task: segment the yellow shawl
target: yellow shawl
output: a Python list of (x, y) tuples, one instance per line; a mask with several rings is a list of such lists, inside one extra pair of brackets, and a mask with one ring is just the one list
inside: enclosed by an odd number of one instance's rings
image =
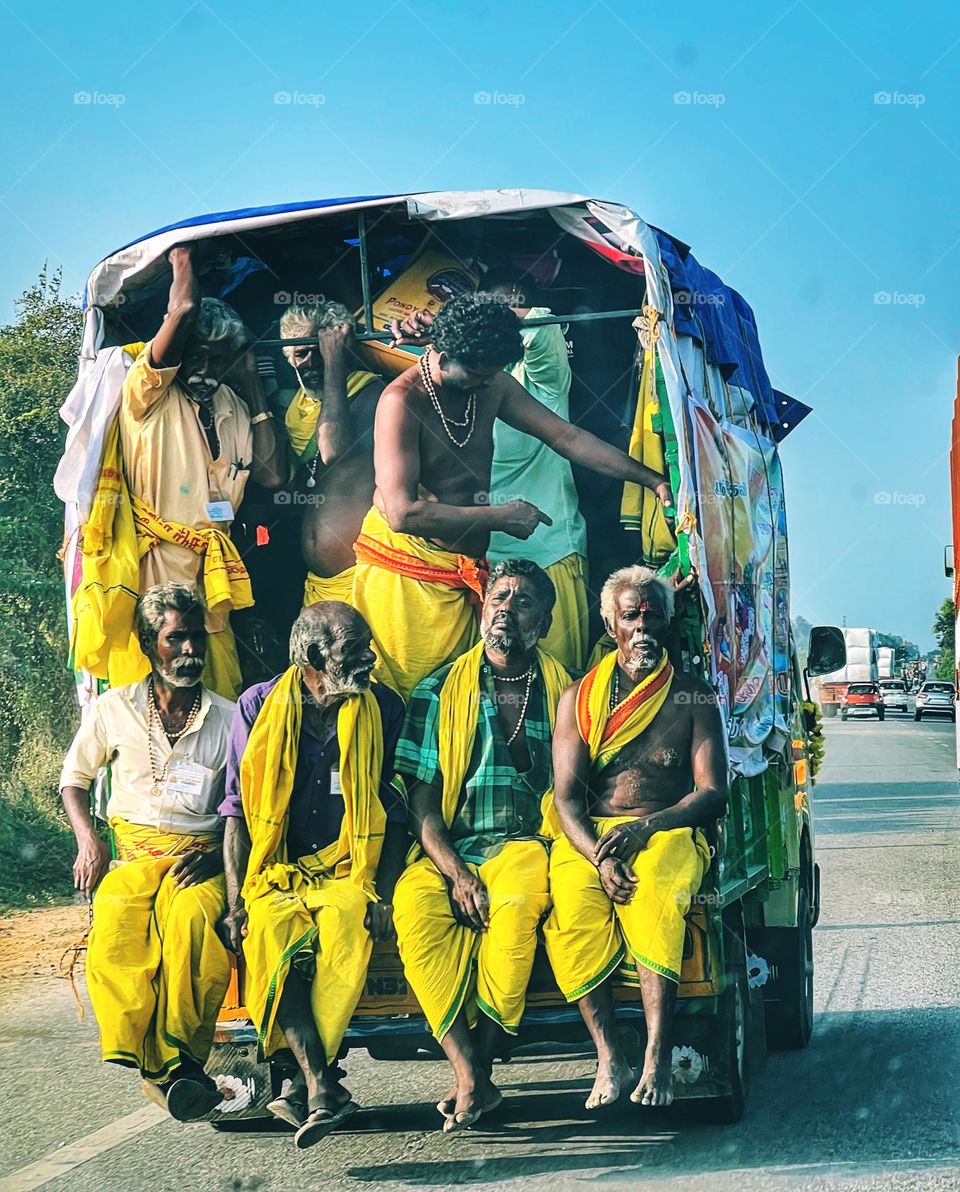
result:
[[(286, 854), (285, 831), (295, 776), (302, 717), (302, 670), (292, 665), (267, 696), (252, 729), (241, 762), (241, 800), (252, 844), (243, 896), (247, 902), (277, 885), (286, 888), (291, 867)], [(359, 886), (370, 901), (376, 901), (375, 880), (384, 838), (386, 815), (378, 794), (384, 753), (381, 715), (375, 695), (369, 690), (358, 696), (346, 698), (340, 706), (337, 722), (341, 782), (345, 810), (339, 839), (312, 857), (299, 859), (300, 867), (319, 876), (344, 877)]]
[[(439, 764), (443, 779), (442, 814), (448, 828), (452, 825), (456, 814), (474, 743), (479, 714), (480, 698), (480, 669), (485, 644), (481, 641), (457, 659), (451, 667), (439, 695), (438, 736)], [(555, 723), (557, 705), (562, 693), (572, 680), (567, 672), (552, 656), (538, 649), (537, 654), (540, 671), (545, 687), (549, 720), (552, 729)]]
[[(660, 404), (656, 386), (656, 347), (652, 345), (645, 349), (634, 423), (628, 450), (630, 457), (662, 475), (666, 474), (663, 437), (659, 429)], [(632, 482), (624, 482), (620, 516), (623, 529), (641, 531), (641, 554), (648, 559), (666, 558), (676, 548), (676, 539), (665, 518), (663, 507), (657, 494), (645, 487)]]
[[(322, 400), (308, 396), (301, 386), (294, 396), (285, 416), (285, 425), (292, 449), (296, 457), (302, 462), (307, 462), (317, 454), (316, 433), (317, 422), (322, 408)], [(349, 373), (347, 380), (347, 398), (351, 399), (369, 383), (377, 379), (374, 373), (360, 370)]]
[[(672, 684), (673, 669), (664, 650), (656, 668), (622, 700), (614, 708), (610, 707), (611, 683), (619, 654), (613, 650), (582, 678), (577, 691), (576, 712), (578, 731), (588, 749), (591, 764), (598, 770), (607, 765), (623, 747), (646, 730), (666, 700)], [(544, 797), (542, 807), (544, 818), (544, 834), (556, 839), (561, 833), (551, 789)]]

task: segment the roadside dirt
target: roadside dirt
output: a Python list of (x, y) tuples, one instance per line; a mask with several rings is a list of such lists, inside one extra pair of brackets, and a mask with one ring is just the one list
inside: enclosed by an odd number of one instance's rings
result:
[(0, 980), (16, 977), (35, 976), (49, 977), (64, 976), (71, 957), (63, 954), (82, 941), (89, 921), (89, 907), (66, 902), (62, 905), (8, 913), (0, 917)]

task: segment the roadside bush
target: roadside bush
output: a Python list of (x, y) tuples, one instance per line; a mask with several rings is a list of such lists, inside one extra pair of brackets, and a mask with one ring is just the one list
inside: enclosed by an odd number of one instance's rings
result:
[(0, 329), (0, 905), (30, 905), (71, 892), (72, 835), (60, 806), (57, 783), (61, 760), (78, 720), (72, 675), (66, 669), (67, 646), (62, 571), (57, 555), (62, 539), (62, 507), (51, 486), (64, 439), (57, 411), (74, 380), (81, 322), (79, 305), (62, 294), (60, 276), (44, 271), (18, 302), (15, 321)]

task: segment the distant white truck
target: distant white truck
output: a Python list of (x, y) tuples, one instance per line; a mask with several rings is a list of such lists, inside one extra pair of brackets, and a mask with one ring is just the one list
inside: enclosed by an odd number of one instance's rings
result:
[(895, 651), (893, 647), (882, 646), (878, 648), (877, 652), (878, 666), (878, 676), (881, 680), (894, 678), (896, 674), (896, 668)]
[(819, 682), (819, 699), (824, 718), (836, 717), (846, 695), (848, 686), (852, 683), (877, 683), (880, 677), (877, 640), (879, 632), (870, 628), (843, 628), (847, 654), (847, 665), (839, 670), (822, 676)]

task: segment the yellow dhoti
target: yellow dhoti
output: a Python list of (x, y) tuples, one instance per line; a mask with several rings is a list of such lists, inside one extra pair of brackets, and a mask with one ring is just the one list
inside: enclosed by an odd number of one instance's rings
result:
[(579, 672), (584, 669), (589, 645), (589, 605), (586, 583), (586, 560), (580, 554), (570, 554), (545, 569), (556, 589), (556, 603), (553, 610), (550, 630), (540, 642), (541, 648), (555, 658), (568, 670)]
[(287, 1043), (276, 1023), (277, 1008), (292, 964), (309, 985), (312, 1011), (328, 1062), (335, 1060), (345, 1031), (362, 992), (373, 941), (363, 924), (370, 899), (362, 889), (348, 879), (309, 873), (298, 866), (276, 865), (261, 875), (269, 888), (248, 903), (248, 934), (243, 945), (247, 969), (246, 1006), (257, 1027), (262, 1054), (269, 1055)]
[(241, 792), (244, 815), (251, 838), (251, 851), (242, 894), (248, 914), (248, 934), (243, 946), (247, 965), (245, 992), (247, 1007), (257, 1028), (260, 1053), (269, 1055), (285, 1042), (275, 1019), (292, 964), (309, 983), (314, 1020), (329, 1063), (336, 1058), (344, 1032), (361, 994), (373, 942), (364, 925), (367, 905), (378, 900), (374, 883), (387, 821), (378, 793), (383, 763), (383, 732), (378, 702), (370, 690), (344, 700), (336, 717), (344, 811), (339, 838), (314, 855), (287, 860), (286, 825), (296, 770), (302, 714), (302, 670), (291, 666), (267, 696), (250, 733), (241, 764)]
[(352, 604), (365, 618), (371, 630), (379, 660), (375, 674), (406, 699), (420, 680), (467, 650), (479, 639), (477, 607), (482, 596), (486, 573), (484, 563), (431, 545), (426, 540), (393, 532), (378, 509), (369, 510), (354, 548), (357, 556)]
[(134, 857), (106, 874), (96, 892), (86, 960), (87, 989), (100, 1031), (102, 1060), (138, 1068), (147, 1079), (161, 1082), (179, 1065), (182, 1053), (204, 1065), (213, 1039), (217, 1016), (230, 980), (230, 956), (214, 930), (226, 904), (223, 875), (180, 889), (169, 874), (179, 855), (189, 848), (209, 843), (205, 838), (175, 836), (134, 827), (135, 841), (125, 842), (122, 825), (117, 825), (120, 855)]
[(463, 1007), (472, 1026), (478, 1008), (510, 1034), (516, 1034), (523, 1013), (526, 993), (537, 945), (536, 930), (549, 905), (547, 849), (540, 841), (508, 841), (497, 855), (480, 865), (468, 864), (487, 889), (490, 902), (490, 927), (480, 934), (460, 925), (453, 916), (446, 881), (426, 856), (405, 869), (394, 891), (394, 917), (400, 954), (408, 980), (436, 1038), (441, 1041)]
[[(601, 886), (598, 870), (563, 837), (553, 843), (550, 859), (550, 888), (553, 907), (544, 929), (547, 952), (560, 990), (569, 1003), (583, 997), (610, 976), (625, 957), (679, 984), (685, 929), (684, 917), (710, 863), (709, 847), (702, 832), (681, 828), (654, 834), (646, 847), (628, 860), (638, 880), (631, 902), (623, 905), (612, 902)], [(598, 837), (614, 826), (636, 817), (608, 817), (593, 820)]]
[(331, 577), (321, 577), (312, 572), (308, 572), (304, 586), (303, 601), (304, 608), (323, 601), (339, 601), (352, 605), (355, 567), (350, 567)]

